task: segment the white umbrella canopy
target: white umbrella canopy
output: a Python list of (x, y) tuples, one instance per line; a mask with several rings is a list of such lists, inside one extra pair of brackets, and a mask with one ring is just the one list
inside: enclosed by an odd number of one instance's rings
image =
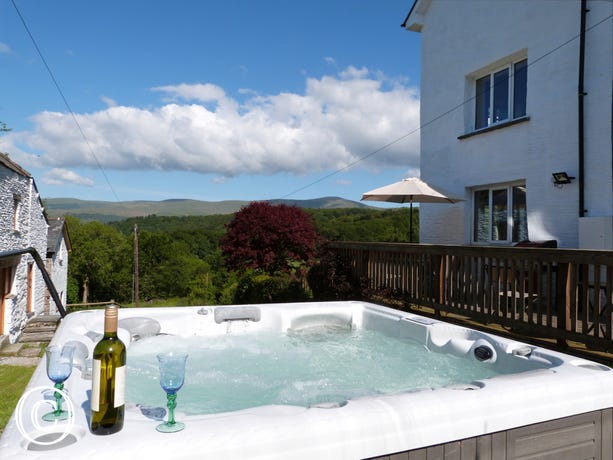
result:
[(410, 234), (410, 242), (412, 242), (412, 206), (413, 202), (422, 203), (457, 203), (465, 199), (450, 194), (444, 193), (434, 188), (418, 178), (412, 177), (372, 190), (363, 194), (361, 200), (366, 201), (377, 201), (399, 203), (410, 203), (410, 220), (409, 224)]

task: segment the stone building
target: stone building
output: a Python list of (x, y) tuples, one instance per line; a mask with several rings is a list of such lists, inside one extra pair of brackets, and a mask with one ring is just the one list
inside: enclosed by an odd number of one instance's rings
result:
[[(8, 154), (0, 153), (0, 255), (12, 251), (34, 248), (43, 260), (48, 257), (47, 265), (58, 292), (62, 293), (62, 302), (65, 302), (68, 259), (70, 244), (64, 222), (52, 222), (51, 228), (32, 175), (9, 158)], [(45, 313), (55, 314), (58, 309), (53, 300), (48, 300), (48, 292), (41, 272), (30, 254), (0, 257), (0, 336), (8, 336), (11, 343), (17, 340), (29, 317)]]

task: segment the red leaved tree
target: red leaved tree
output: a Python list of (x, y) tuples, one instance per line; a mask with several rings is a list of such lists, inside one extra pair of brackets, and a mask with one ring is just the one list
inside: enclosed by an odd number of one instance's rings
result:
[(288, 272), (312, 261), (314, 255), (317, 237), (316, 229), (312, 218), (309, 214), (295, 206), (282, 205), (272, 205), (266, 202), (253, 202), (236, 213), (233, 219), (227, 226), (227, 234), (222, 238), (221, 245), (227, 268), (231, 270), (242, 271), (248, 269), (259, 269), (271, 275), (280, 272)]

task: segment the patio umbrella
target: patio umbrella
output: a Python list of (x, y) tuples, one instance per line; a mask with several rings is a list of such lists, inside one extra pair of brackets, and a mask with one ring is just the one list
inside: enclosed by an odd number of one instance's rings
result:
[(410, 203), (410, 215), (409, 228), (410, 242), (412, 242), (412, 217), (413, 203), (456, 203), (464, 199), (440, 192), (418, 178), (405, 178), (400, 181), (372, 190), (363, 194), (361, 200), (380, 201), (398, 203)]

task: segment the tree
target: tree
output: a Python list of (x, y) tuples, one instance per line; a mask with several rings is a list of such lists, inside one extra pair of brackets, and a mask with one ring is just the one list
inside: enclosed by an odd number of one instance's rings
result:
[(301, 266), (310, 264), (314, 256), (317, 234), (312, 217), (304, 211), (296, 207), (282, 204), (278, 205), (272, 205), (266, 202), (253, 202), (236, 213), (233, 219), (227, 226), (227, 232), (222, 239), (221, 246), (226, 265), (229, 270), (244, 271), (248, 269), (259, 269), (271, 275), (281, 272), (293, 272)]
[[(72, 251), (69, 262), (69, 270), (70, 302), (90, 302), (114, 300), (125, 301), (131, 299), (131, 283), (132, 252), (128, 239), (112, 227), (96, 222), (81, 223), (78, 219), (67, 216), (67, 221), (71, 237)], [(80, 297), (75, 298), (75, 294)]]
[(168, 233), (142, 231), (139, 238), (140, 292), (144, 300), (159, 299), (167, 299), (173, 297), (184, 297), (194, 290), (194, 284), (199, 280), (206, 280), (210, 270), (208, 264), (190, 252), (188, 245), (184, 242), (174, 240)]

